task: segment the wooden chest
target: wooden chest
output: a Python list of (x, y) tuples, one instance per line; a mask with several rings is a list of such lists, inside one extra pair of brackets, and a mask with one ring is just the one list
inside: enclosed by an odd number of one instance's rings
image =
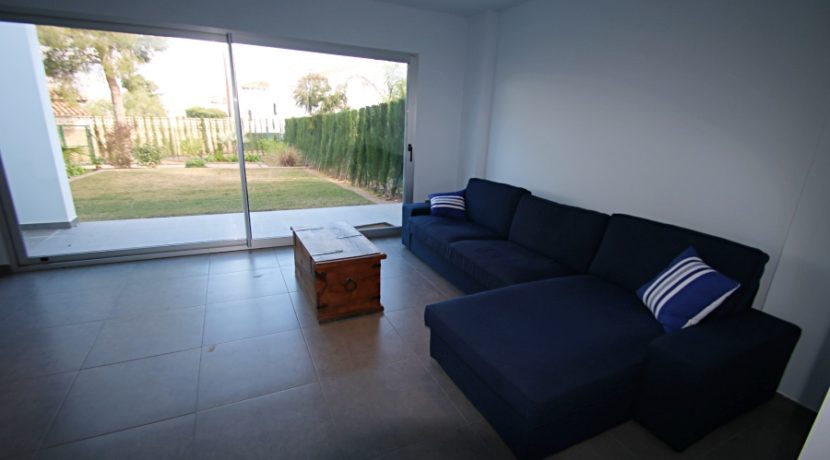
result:
[(337, 222), (320, 227), (292, 228), (295, 262), (295, 274), (299, 287), (316, 304), (318, 321), (323, 322), (346, 317), (383, 311), (380, 301), (380, 280), (381, 260), (387, 257), (373, 243), (346, 222)]

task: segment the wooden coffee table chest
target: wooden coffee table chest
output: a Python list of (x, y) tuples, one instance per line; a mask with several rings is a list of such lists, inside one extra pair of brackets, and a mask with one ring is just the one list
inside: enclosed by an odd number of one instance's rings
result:
[(346, 317), (384, 311), (380, 301), (380, 278), (381, 260), (387, 257), (373, 243), (346, 222), (336, 222), (324, 226), (292, 228), (294, 245), (295, 275), (299, 286), (317, 307), (317, 318), (320, 323)]

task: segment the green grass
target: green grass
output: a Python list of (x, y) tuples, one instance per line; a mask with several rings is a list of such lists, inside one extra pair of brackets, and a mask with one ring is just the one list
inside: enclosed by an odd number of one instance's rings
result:
[[(242, 212), (242, 203), (239, 172), (234, 169), (161, 169), (109, 170), (79, 178), (70, 183), (78, 217), (82, 221), (109, 220)], [(369, 200), (324, 178), (299, 168), (249, 169), (247, 173), (251, 211), (263, 211), (372, 204)]]

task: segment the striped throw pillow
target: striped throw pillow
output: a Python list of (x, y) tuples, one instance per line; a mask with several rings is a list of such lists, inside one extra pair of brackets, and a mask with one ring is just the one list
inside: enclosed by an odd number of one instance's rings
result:
[(653, 279), (637, 290), (637, 295), (651, 311), (667, 332), (670, 332), (695, 325), (713, 311), (740, 287), (739, 283), (718, 272), (703, 261), (693, 246), (689, 247), (671, 262), (667, 268), (662, 271)]
[(465, 190), (454, 192), (429, 194), (431, 214), (455, 219), (466, 220)]

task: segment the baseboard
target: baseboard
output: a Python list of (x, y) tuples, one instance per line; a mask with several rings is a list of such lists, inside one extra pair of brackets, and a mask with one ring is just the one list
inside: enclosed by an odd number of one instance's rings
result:
[(69, 222), (52, 222), (40, 223), (20, 224), (20, 230), (34, 230), (67, 229), (72, 228), (76, 226), (78, 222), (78, 217)]

